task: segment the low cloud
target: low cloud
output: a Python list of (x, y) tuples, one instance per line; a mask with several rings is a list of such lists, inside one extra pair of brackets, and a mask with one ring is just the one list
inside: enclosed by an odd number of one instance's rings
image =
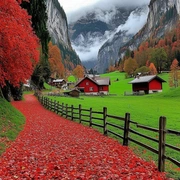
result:
[[(148, 5), (150, 1), (151, 0), (139, 0), (135, 1), (129, 0), (110, 0), (112, 1), (106, 0), (100, 0), (93, 4), (92, 5), (77, 9), (74, 11), (70, 11), (65, 14), (67, 14), (68, 22), (71, 23), (75, 22), (76, 21), (80, 18), (84, 16), (90, 12), (98, 12), (96, 13), (97, 15), (99, 11), (101, 14), (101, 10), (111, 10), (115, 8), (116, 7), (129, 8), (136, 7), (144, 5)], [(104, 17), (107, 18), (108, 18), (108, 16)]]
[(102, 41), (102, 37), (95, 37), (97, 38), (93, 38), (89, 39), (89, 42), (92, 42), (85, 45), (85, 42), (78, 43), (80, 44), (78, 45), (74, 45), (72, 42), (72, 45), (76, 52), (79, 56), (82, 61), (86, 61), (97, 60), (97, 56), (98, 52), (101, 47), (105, 42), (107, 39), (107, 37), (103, 37), (103, 39)]
[(139, 31), (144, 25), (146, 23), (148, 12), (149, 11), (147, 6), (144, 6), (144, 8), (138, 10), (137, 9), (135, 14), (134, 10), (130, 15), (128, 19), (125, 24), (121, 25), (116, 29), (112, 32), (113, 31), (106, 31), (104, 35), (100, 37), (92, 38), (88, 39), (88, 41), (83, 38), (79, 38), (80, 40), (77, 44), (79, 45), (72, 44), (73, 47), (76, 51), (82, 61), (96, 60), (97, 59), (98, 51), (107, 40), (110, 42), (113, 39), (114, 35), (120, 31), (126, 31), (127, 35), (131, 34), (132, 35), (133, 35)]
[(143, 27), (147, 20), (147, 16), (149, 11), (147, 6), (144, 6), (144, 9), (140, 11), (138, 17), (136, 13), (132, 12), (129, 17), (125, 24), (121, 25), (117, 28), (117, 32), (119, 32), (121, 30), (127, 31), (127, 34), (134, 34), (136, 33)]

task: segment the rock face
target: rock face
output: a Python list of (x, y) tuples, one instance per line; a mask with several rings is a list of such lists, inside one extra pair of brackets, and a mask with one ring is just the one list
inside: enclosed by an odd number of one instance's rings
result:
[(120, 25), (125, 23), (130, 14), (133, 9), (129, 9), (117, 8), (116, 9), (105, 11), (106, 10), (97, 9), (99, 10), (94, 10), (94, 12), (90, 12), (75, 22), (76, 23), (69, 24), (69, 27), (70, 37), (75, 46), (79, 41), (80, 43), (83, 37), (84, 42), (87, 42), (84, 40), (89, 40), (94, 37), (98, 37), (101, 36), (103, 37), (106, 31), (112, 31)]
[(131, 39), (132, 35), (126, 35), (126, 31), (120, 31), (114, 35), (112, 39), (107, 41), (100, 49), (98, 55), (98, 61), (96, 67), (95, 65), (95, 69), (99, 74), (104, 73), (110, 65), (114, 65), (116, 60), (117, 62), (119, 58), (118, 56), (119, 48), (129, 41)]
[(71, 41), (73, 47), (80, 56), (82, 61), (92, 62), (96, 61), (97, 62), (94, 70), (99, 73), (103, 73), (108, 67), (112, 62), (114, 64), (118, 59), (119, 48), (129, 41), (132, 36), (145, 24), (145, 20), (144, 22), (137, 31), (133, 32), (129, 31), (129, 27), (132, 20), (140, 18), (143, 16), (147, 19), (148, 11), (148, 5), (144, 4), (140, 6), (134, 5), (130, 7), (120, 6), (120, 3), (118, 3), (117, 6), (113, 6), (108, 10), (103, 9), (103, 6), (92, 10), (85, 15), (81, 17), (76, 21), (69, 24), (69, 32)]
[(50, 35), (53, 42), (57, 44), (58, 42), (62, 42), (64, 44), (69, 47), (71, 47), (71, 45), (69, 39), (68, 32), (68, 28), (66, 16), (62, 8), (57, 0), (50, 0), (52, 1), (47, 0), (46, 3), (47, 10), (48, 20), (47, 24)]
[[(134, 31), (130, 32), (129, 33), (128, 29), (124, 30), (123, 29), (121, 26), (118, 31), (113, 35), (111, 39), (108, 39), (100, 49), (98, 53), (98, 62), (95, 69), (99, 73), (104, 73), (106, 70), (110, 65), (114, 65), (116, 61), (119, 61), (119, 49), (129, 41), (130, 41), (133, 35), (134, 35)], [(144, 15), (146, 18), (148, 10), (146, 5), (142, 7), (138, 8), (131, 12), (131, 16), (138, 18)], [(130, 28), (132, 28), (133, 24)]]
[(109, 10), (95, 9), (84, 16), (80, 17), (76, 22), (73, 22), (69, 24), (69, 34), (72, 44), (73, 47), (80, 56), (81, 60), (84, 61), (97, 61), (97, 58), (98, 52), (100, 48), (115, 32), (119, 25), (124, 24), (127, 20), (129, 16), (134, 9), (135, 8), (123, 8), (115, 7)]
[(137, 48), (140, 43), (146, 40), (151, 36), (157, 38), (163, 37), (165, 33), (172, 30), (176, 25), (179, 20), (180, 10), (180, 0), (151, 0), (149, 6), (149, 12), (147, 20), (147, 22), (144, 26), (125, 46), (126, 47), (122, 47), (119, 52), (119, 56), (123, 56), (125, 49), (130, 48), (128, 49), (133, 50)]
[(58, 1), (59, 0), (46, 0), (46, 4), (47, 10), (48, 20), (47, 24), (48, 30), (52, 41), (54, 45), (55, 44), (60, 48), (63, 59), (67, 59), (68, 56), (71, 62), (72, 61), (74, 65), (81, 64), (81, 62), (75, 51), (72, 48), (71, 43), (69, 38), (68, 29), (67, 18), (65, 13), (63, 9), (60, 5)]

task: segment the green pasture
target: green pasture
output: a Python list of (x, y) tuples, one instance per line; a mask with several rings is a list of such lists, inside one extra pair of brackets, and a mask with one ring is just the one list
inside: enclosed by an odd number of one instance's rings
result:
[(9, 143), (9, 141), (13, 141), (17, 136), (20, 131), (22, 130), (25, 119), (23, 115), (18, 111), (8, 102), (4, 99), (0, 98), (0, 155), (2, 154)]
[[(105, 74), (101, 75), (110, 77), (111, 81), (110, 90), (110, 95), (106, 96), (89, 96), (81, 95), (80, 98), (64, 97), (48, 97), (65, 104), (72, 105), (78, 107), (80, 103), (83, 109), (84, 108), (88, 109), (91, 108), (96, 111), (102, 111), (103, 107), (107, 107), (108, 111), (108, 114), (117, 116), (124, 117), (126, 112), (130, 113), (131, 120), (132, 120), (142, 125), (158, 128), (160, 116), (165, 116), (167, 119), (167, 123), (166, 128), (175, 130), (180, 132), (180, 113), (179, 109), (180, 105), (180, 87), (175, 89), (169, 87), (168, 83), (169, 74), (164, 74), (158, 75), (162, 78), (168, 82), (164, 83), (163, 84), (163, 92), (154, 94), (135, 96), (124, 96), (124, 92), (132, 92), (130, 81), (134, 78), (125, 79), (125, 74), (118, 72), (112, 72), (114, 73)], [(156, 161), (157, 164), (157, 155), (147, 151), (145, 149), (138, 146), (133, 143), (130, 143), (130, 147), (133, 148), (136, 153), (146, 159)], [(166, 165), (166, 171), (170, 172), (170, 176), (176, 179), (180, 178), (180, 173), (174, 169), (178, 168), (170, 163), (168, 161)], [(167, 143), (175, 146), (180, 147), (180, 140), (179, 136), (171, 135), (167, 135), (166, 141)], [(158, 145), (151, 141), (135, 135), (130, 135), (134, 138), (146, 144), (151, 146), (156, 149), (158, 149)], [(131, 128), (146, 135), (156, 138), (157, 134), (136, 127), (132, 125)], [(180, 153), (174, 151), (167, 148), (167, 155), (176, 159), (180, 161)], [(108, 119), (112, 122), (116, 124), (123, 125), (123, 123), (116, 120)], [(123, 134), (118, 130), (114, 128), (114, 132)]]

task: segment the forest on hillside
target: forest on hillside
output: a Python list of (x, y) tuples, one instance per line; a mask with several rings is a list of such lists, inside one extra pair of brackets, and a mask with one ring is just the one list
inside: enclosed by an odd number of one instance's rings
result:
[(119, 61), (109, 67), (108, 71), (111, 72), (115, 70), (119, 70), (121, 72), (125, 71), (127, 73), (127, 77), (136, 75), (137, 73), (154, 74), (161, 73), (162, 71), (166, 71), (168, 72), (172, 70), (172, 63), (177, 60), (177, 70), (179, 69), (180, 59), (180, 22), (178, 22), (178, 24), (175, 29), (174, 29), (170, 32), (166, 33), (164, 37), (159, 38), (155, 38), (151, 37), (145, 41), (141, 43), (137, 49), (133, 51), (129, 49), (126, 50), (124, 57), (119, 59)]

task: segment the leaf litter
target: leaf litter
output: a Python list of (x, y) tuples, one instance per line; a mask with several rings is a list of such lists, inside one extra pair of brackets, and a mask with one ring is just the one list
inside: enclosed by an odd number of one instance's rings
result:
[(33, 95), (25, 95), (25, 101), (13, 102), (11, 103), (26, 116), (26, 123), (23, 130), (22, 130), (17, 138), (0, 158), (0, 180), (19, 179), (35, 179), (53, 180), (57, 179), (70, 180), (163, 180), (167, 179), (165, 173), (158, 172), (156, 165), (152, 162), (148, 162), (137, 156), (127, 147), (123, 146), (113, 139), (103, 135), (91, 128), (83, 126), (83, 125), (66, 119), (42, 107), (41, 105)]

